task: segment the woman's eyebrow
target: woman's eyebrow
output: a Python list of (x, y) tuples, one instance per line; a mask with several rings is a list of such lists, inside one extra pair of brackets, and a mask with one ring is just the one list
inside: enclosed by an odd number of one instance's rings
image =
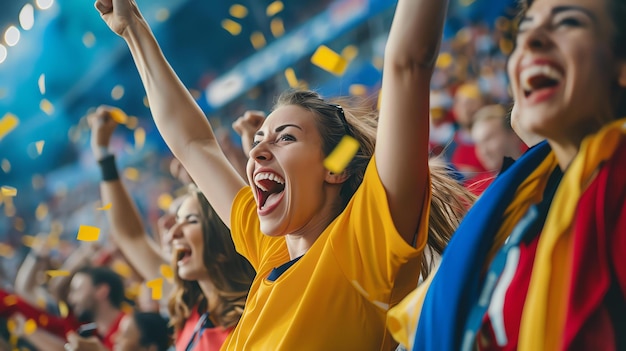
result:
[[(563, 12), (570, 11), (574, 11), (581, 12), (588, 16), (592, 21), (597, 22), (597, 18), (595, 14), (586, 8), (580, 6), (568, 5), (558, 6), (554, 7), (551, 11), (551, 16), (553, 17)], [(525, 16), (519, 21), (518, 27), (527, 22), (531, 22), (534, 18), (531, 16)]]

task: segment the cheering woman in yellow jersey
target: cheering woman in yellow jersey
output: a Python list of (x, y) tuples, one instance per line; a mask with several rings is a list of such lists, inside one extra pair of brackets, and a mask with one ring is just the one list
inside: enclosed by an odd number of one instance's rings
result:
[[(224, 346), (230, 350), (375, 350), (392, 348), (393, 342), (386, 331), (386, 310), (416, 286), (423, 249), (427, 243), (429, 207), (431, 202), (430, 173), (428, 169), (429, 83), (438, 52), (447, 0), (399, 0), (386, 49), (381, 110), (378, 122), (374, 112), (330, 103), (311, 91), (284, 93), (255, 136), (247, 168), (249, 187), (237, 174), (224, 155), (206, 118), (164, 57), (152, 33), (133, 0), (97, 0), (96, 6), (108, 26), (128, 44), (147, 92), (156, 125), (174, 154), (183, 164), (222, 219), (229, 225), (237, 250), (250, 261), (257, 272), (241, 319)], [(324, 159), (346, 135), (357, 140), (361, 149), (343, 172), (331, 172), (324, 167)]]

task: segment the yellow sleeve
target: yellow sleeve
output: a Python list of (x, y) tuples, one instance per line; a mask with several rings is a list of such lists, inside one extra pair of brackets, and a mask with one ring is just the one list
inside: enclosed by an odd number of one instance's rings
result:
[[(373, 303), (386, 310), (395, 301), (391, 301), (391, 291), (397, 282), (408, 286), (400, 288), (406, 294), (417, 286), (419, 274), (419, 263), (414, 266), (416, 272), (409, 272), (410, 279), (397, 279), (400, 268), (410, 260), (415, 264), (417, 256), (422, 252), (428, 233), (428, 215), (430, 200), (430, 186), (421, 206), (423, 207), (417, 238), (417, 249), (406, 243), (395, 228), (388, 205), (386, 193), (378, 175), (375, 158), (372, 158), (364, 176), (364, 180), (344, 211), (336, 220), (334, 233), (331, 239), (334, 253), (339, 265), (347, 277), (358, 290)], [(403, 269), (403, 274), (408, 273)]]
[(285, 240), (281, 237), (277, 238), (268, 237), (260, 231), (260, 224), (256, 209), (257, 208), (252, 191), (248, 185), (239, 191), (234, 200), (231, 210), (231, 235), (237, 252), (246, 258), (257, 272), (266, 255), (272, 254), (278, 250), (286, 250)]

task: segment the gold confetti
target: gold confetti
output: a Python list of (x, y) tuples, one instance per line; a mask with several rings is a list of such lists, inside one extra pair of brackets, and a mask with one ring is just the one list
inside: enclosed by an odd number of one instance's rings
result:
[(221, 23), (222, 27), (232, 35), (235, 36), (239, 35), (241, 32), (242, 28), (240, 24), (230, 19), (223, 19)]
[(46, 91), (45, 80), (45, 74), (41, 74), (38, 80), (38, 84), (39, 90), (42, 95), (44, 95)]
[(14, 114), (10, 113), (6, 113), (0, 122), (0, 140), (1, 140), (9, 133), (16, 128), (19, 124), (19, 120)]
[(29, 319), (25, 322), (24, 327), (24, 331), (25, 335), (29, 335), (35, 332), (37, 328), (37, 324), (36, 321), (32, 319)]
[(284, 5), (282, 1), (275, 1), (268, 5), (266, 9), (266, 13), (268, 17), (274, 16), (275, 15), (280, 12), (284, 9)]
[(345, 135), (334, 150), (330, 154), (324, 161), (325, 168), (335, 173), (340, 173), (346, 168), (349, 163), (354, 157), (358, 151), (360, 146), (357, 140), (347, 135)]
[(45, 142), (46, 141), (41, 140), (36, 142), (35, 141), (35, 145), (37, 152), (38, 155), (41, 155)]
[(124, 96), (125, 90), (123, 86), (121, 85), (117, 85), (112, 89), (111, 94), (111, 96), (113, 100), (119, 100)]
[(146, 282), (146, 286), (151, 289), (151, 293), (153, 301), (154, 300), (160, 300), (162, 296), (162, 292), (163, 278), (156, 278), (156, 279)]
[(3, 159), (1, 163), (1, 167), (4, 172), (5, 173), (9, 173), (11, 169), (11, 165), (9, 161), (7, 159)]
[(246, 17), (248, 13), (248, 11), (246, 7), (240, 4), (234, 4), (230, 7), (229, 11), (230, 15), (236, 18), (240, 18), (241, 19)]
[(41, 100), (40, 105), (40, 109), (45, 113), (50, 116), (54, 113), (54, 107), (52, 103), (48, 100), (44, 98), (44, 99)]
[(138, 181), (140, 176), (140, 175), (139, 171), (135, 168), (131, 167), (129, 167), (124, 170), (124, 176), (128, 179), (132, 181)]
[(24, 246), (28, 247), (32, 247), (37, 245), (40, 239), (30, 235), (23, 235), (21, 238), (21, 240)]
[(287, 68), (284, 73), (285, 75), (285, 77), (288, 83), (291, 88), (297, 88), (298, 86), (298, 81), (294, 70), (292, 69), (294, 68)]
[(266, 41), (265, 38), (261, 32), (255, 31), (257, 32), (252, 33), (250, 40), (254, 48), (258, 50), (262, 48), (266, 45)]
[(16, 209), (12, 204), (8, 203), (7, 203), (4, 210), (6, 216), (9, 217), (13, 217), (16, 213)]
[(49, 321), (48, 316), (44, 315), (46, 314), (41, 314), (38, 319), (39, 320), (39, 324), (44, 327), (48, 325)]
[(8, 330), (10, 334), (14, 335), (16, 331), (17, 327), (17, 326), (16, 322), (12, 319), (10, 319), (6, 322), (7, 330)]
[(47, 204), (43, 203), (40, 203), (36, 209), (35, 214), (37, 220), (42, 221), (48, 214), (48, 208)]
[(348, 63), (347, 60), (342, 57), (326, 46), (321, 45), (315, 52), (311, 58), (311, 62), (321, 68), (335, 75), (340, 76), (345, 72)]
[(69, 310), (67, 305), (64, 301), (60, 301), (58, 304), (59, 310), (59, 314), (62, 318), (66, 318), (68, 316)]
[(129, 116), (126, 123), (126, 127), (132, 130), (136, 128), (138, 125), (138, 118), (134, 116)]
[(18, 297), (15, 295), (8, 295), (3, 298), (3, 304), (8, 307), (11, 306), (16, 305), (18, 302)]
[(148, 97), (146, 95), (143, 100), (143, 103), (145, 107), (150, 108), (149, 101)]
[(157, 203), (159, 208), (164, 211), (168, 211), (173, 201), (173, 200), (172, 196), (168, 193), (164, 193), (158, 196)]
[(155, 17), (158, 22), (165, 22), (170, 16), (170, 12), (169, 10), (165, 8), (160, 8), (156, 13)]
[(358, 48), (354, 45), (348, 45), (343, 50), (342, 49), (341, 56), (348, 61), (351, 61), (358, 56)]
[(367, 89), (364, 85), (360, 84), (351, 84), (349, 88), (349, 94), (353, 96), (363, 96), (367, 94)]
[(112, 203), (109, 203), (101, 207), (95, 208), (98, 210), (103, 211), (110, 210), (112, 206)]
[(436, 67), (441, 69), (445, 69), (449, 67), (450, 67), (454, 60), (451, 54), (446, 52), (442, 52), (438, 57), (436, 61)]
[(140, 127), (135, 129), (134, 133), (135, 147), (136, 150), (141, 150), (145, 144), (146, 136), (145, 130)]
[(83, 45), (88, 48), (90, 48), (94, 46), (96, 40), (95, 35), (91, 32), (87, 31), (89, 32), (84, 33), (83, 37), (82, 38)]
[(2, 186), (0, 189), (1, 193), (3, 197), (13, 197), (17, 196), (17, 189), (13, 187), (9, 186)]
[(160, 267), (160, 271), (162, 276), (169, 281), (172, 282), (174, 277), (174, 273), (172, 269), (169, 265), (165, 264), (162, 264)]
[(61, 270), (47, 270), (46, 273), (48, 275), (52, 278), (57, 277), (69, 276), (70, 274), (70, 272), (69, 271)]
[(100, 232), (100, 228), (91, 226), (84, 225), (80, 225), (79, 230), (77, 236), (77, 240), (82, 241), (97, 241), (99, 237)]
[(272, 33), (275, 38), (281, 37), (284, 33), (285, 32), (284, 25), (282, 19), (278, 18), (273, 18), (270, 24), (270, 28)]
[(115, 121), (120, 124), (124, 124), (128, 121), (128, 117), (124, 111), (118, 108), (114, 108), (109, 111), (109, 116)]
[(2, 243), (0, 243), (0, 257), (3, 257), (9, 259), (13, 257), (15, 252), (12, 246)]
[(25, 228), (25, 224), (24, 220), (20, 217), (16, 217), (14, 220), (14, 227), (17, 231), (22, 232), (23, 232)]
[(131, 267), (127, 264), (123, 262), (119, 261), (115, 261), (112, 267), (112, 270), (121, 276), (125, 278), (130, 278), (132, 275), (132, 271)]
[(134, 283), (125, 289), (125, 296), (130, 300), (135, 300), (136, 297), (138, 297), (140, 292), (141, 286), (139, 283)]

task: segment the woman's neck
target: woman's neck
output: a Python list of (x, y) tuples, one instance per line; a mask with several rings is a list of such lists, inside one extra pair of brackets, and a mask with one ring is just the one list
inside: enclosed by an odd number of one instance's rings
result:
[(198, 284), (202, 290), (203, 294), (207, 300), (207, 311), (201, 311), (206, 312), (213, 313), (215, 310), (219, 303), (219, 296), (216, 288), (212, 281), (208, 278), (206, 278), (197, 280)]

